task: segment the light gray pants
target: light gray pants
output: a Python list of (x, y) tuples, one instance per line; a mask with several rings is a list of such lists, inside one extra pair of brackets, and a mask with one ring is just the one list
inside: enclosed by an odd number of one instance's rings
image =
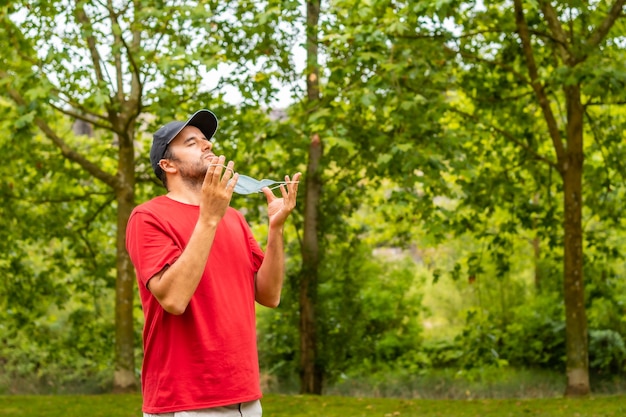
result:
[(155, 414), (143, 413), (143, 417), (262, 417), (262, 409), (260, 401), (261, 400), (251, 401), (252, 402), (241, 403), (220, 407), (211, 408), (176, 412)]

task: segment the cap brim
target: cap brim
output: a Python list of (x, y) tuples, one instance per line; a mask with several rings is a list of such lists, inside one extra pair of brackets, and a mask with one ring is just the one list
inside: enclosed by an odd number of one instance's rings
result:
[(211, 111), (203, 109), (198, 111), (192, 115), (181, 129), (187, 126), (193, 126), (198, 128), (205, 136), (206, 140), (211, 140), (214, 135), (216, 131), (218, 126), (218, 122), (217, 118)]

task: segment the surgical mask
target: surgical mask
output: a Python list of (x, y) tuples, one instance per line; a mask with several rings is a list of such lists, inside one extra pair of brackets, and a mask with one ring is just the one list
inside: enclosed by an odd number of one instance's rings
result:
[(238, 180), (234, 188), (234, 192), (242, 195), (246, 195), (261, 192), (261, 189), (265, 187), (269, 187), (270, 189), (274, 189), (280, 187), (280, 185), (287, 184), (287, 182), (283, 181), (276, 181), (268, 179), (264, 179), (258, 180), (251, 177), (245, 175), (239, 174)]
[[(240, 174), (237, 183), (234, 188), (234, 192), (241, 195), (247, 195), (255, 193), (261, 192), (262, 188), (268, 187), (272, 190), (288, 183), (289, 182), (283, 181), (276, 181), (268, 179), (264, 179), (258, 180), (246, 175)], [(228, 169), (228, 167), (221, 165), (225, 168)]]

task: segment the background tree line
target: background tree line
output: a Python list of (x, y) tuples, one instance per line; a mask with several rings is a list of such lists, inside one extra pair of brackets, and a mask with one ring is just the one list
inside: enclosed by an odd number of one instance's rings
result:
[[(508, 366), (551, 369), (563, 372), (567, 395), (585, 395), (591, 388), (590, 371), (619, 375), (624, 371), (623, 312), (624, 183), (626, 72), (624, 1), (598, 2), (517, 1), (506, 2), (342, 0), (327, 2), (263, 1), (162, 2), (20, 1), (0, 7), (0, 104), (3, 150), (1, 269), (6, 278), (0, 287), (0, 364), (10, 381), (33, 378), (56, 385), (82, 381), (119, 390), (136, 389), (141, 321), (132, 267), (124, 249), (125, 224), (134, 205), (162, 192), (151, 174), (147, 156), (153, 130), (173, 117), (183, 118), (199, 108), (211, 108), (221, 120), (215, 143), (246, 175), (274, 178), (298, 170), (305, 172), (305, 183), (289, 239), (289, 267), (284, 299), (279, 311), (259, 311), (261, 360), (265, 371), (281, 380), (297, 379), (300, 392), (317, 393), (345, 378), (396, 372), (413, 378), (435, 368), (476, 369)], [(444, 283), (465, 297), (452, 308), (429, 311), (427, 301)], [(245, 209), (259, 239), (263, 242), (262, 200), (236, 197), (232, 205)], [(291, 105), (277, 113), (273, 107), (282, 88), (291, 91)], [(436, 317), (451, 329), (435, 338), (426, 328)], [(388, 255), (389, 248), (413, 255), (399, 258)], [(239, 100), (227, 100), (226, 92), (235, 90)]]

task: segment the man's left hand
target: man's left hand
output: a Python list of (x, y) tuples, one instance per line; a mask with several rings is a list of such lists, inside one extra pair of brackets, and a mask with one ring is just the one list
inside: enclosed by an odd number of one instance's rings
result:
[(265, 186), (262, 190), (267, 199), (268, 205), (268, 215), (270, 227), (275, 226), (282, 226), (291, 212), (292, 212), (296, 205), (296, 201), (298, 186), (298, 184), (302, 173), (296, 173), (291, 180), (288, 175), (284, 177), (286, 184), (281, 184), (279, 188), (283, 197), (276, 197), (270, 188)]

